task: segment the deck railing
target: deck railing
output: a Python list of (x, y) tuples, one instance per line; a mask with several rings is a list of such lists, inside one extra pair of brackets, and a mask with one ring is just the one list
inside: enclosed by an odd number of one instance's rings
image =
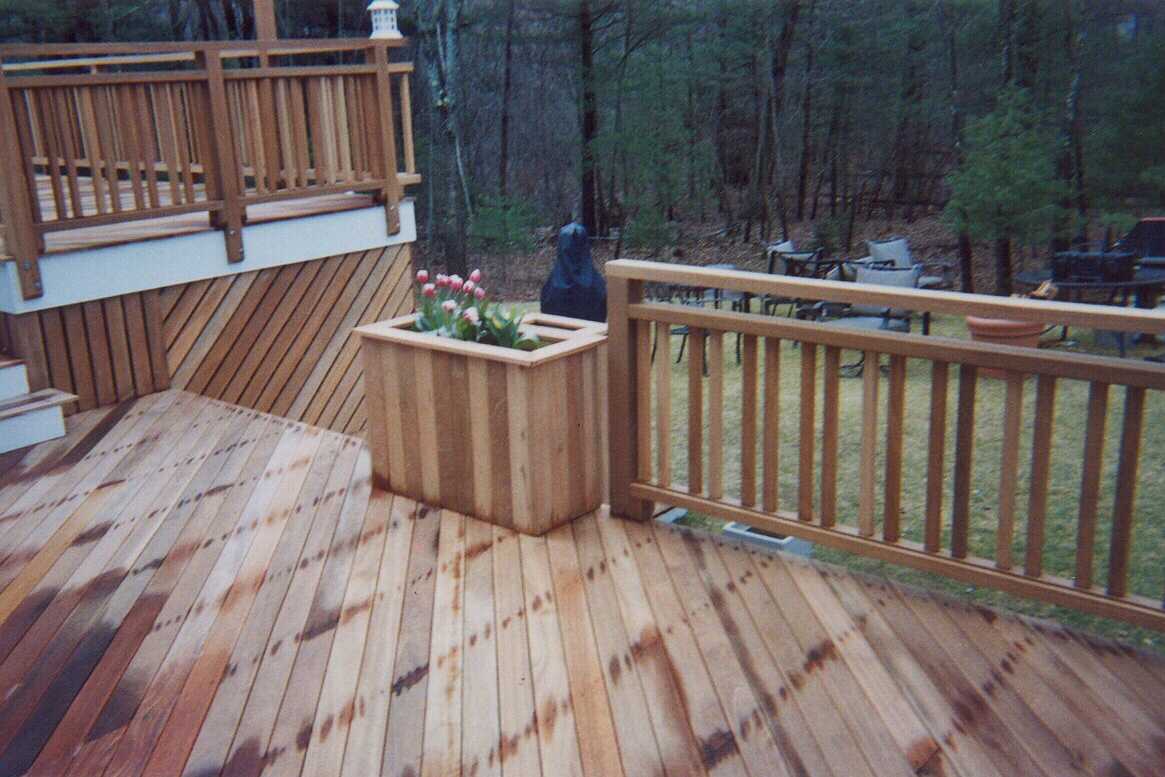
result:
[[(965, 581), (1156, 628), (1165, 628), (1162, 589), (1135, 591), (1130, 574), (1139, 470), (1158, 480), (1163, 460), (1142, 461), (1147, 398), (1156, 402), (1165, 388), (1165, 366), (1140, 361), (977, 343), (953, 338), (863, 330), (699, 306), (644, 301), (644, 286), (661, 284), (946, 313), (976, 314), (1125, 332), (1165, 333), (1165, 316), (1152, 311), (875, 287), (621, 260), (609, 265), (611, 503), (618, 514), (645, 519), (661, 503)], [(725, 399), (725, 335), (740, 335), (739, 402)], [(1062, 466), (1056, 471), (1057, 516), (1074, 525), (1073, 537), (1047, 537), (1052, 457)], [(1114, 470), (1103, 463), (1111, 397), (1123, 394)], [(667, 342), (678, 332), (687, 332), (687, 367), (673, 367)], [(842, 351), (865, 354), (860, 379), (843, 381)], [(1079, 417), (1063, 418), (1054, 426), (1058, 395), (1080, 407)], [(1050, 539), (1069, 548), (1052, 563), (1044, 557)], [(726, 433), (725, 407), (740, 421), (739, 439)], [(795, 462), (782, 472), (780, 457), (792, 442)], [(739, 469), (739, 486), (725, 478), (726, 462)], [(1162, 506), (1157, 503), (1139, 517), (1160, 519)], [(983, 370), (1003, 371), (1002, 381), (985, 377)], [(686, 473), (671, 462), (686, 456)], [(906, 400), (908, 365), (911, 373), (910, 405)], [(1160, 554), (1148, 579), (1159, 577)], [(684, 370), (674, 389), (672, 370)], [(905, 438), (913, 465), (906, 469)], [(1026, 491), (1026, 516), (1018, 497)]]
[[(243, 260), (241, 229), (250, 205), (350, 191), (373, 192), (386, 208), (390, 234), (399, 231), (398, 207), (403, 185), (417, 181), (412, 134), (409, 63), (390, 63), (388, 48), (401, 42), (362, 39), (184, 44), (0, 45), (0, 205), (9, 251), (20, 263), (23, 294), (27, 299), (41, 294), (37, 263), (47, 233), (206, 211), (224, 233), (230, 261)], [(357, 64), (296, 64), (298, 58), (342, 57)]]

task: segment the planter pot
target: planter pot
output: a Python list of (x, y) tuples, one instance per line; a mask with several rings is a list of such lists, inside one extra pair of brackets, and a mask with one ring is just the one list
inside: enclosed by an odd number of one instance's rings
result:
[[(966, 316), (966, 322), (973, 341), (1002, 345), (1025, 347), (1037, 347), (1041, 336), (1046, 327), (1044, 323), (972, 316)], [(1005, 372), (995, 369), (981, 369), (980, 373), (986, 376), (997, 378), (1005, 378)]]
[(606, 325), (533, 313), (525, 321), (547, 345), (529, 353), (413, 332), (414, 315), (357, 328), (364, 365), (369, 440), (376, 486), (434, 506), (443, 507), (527, 534), (541, 534), (599, 507), (606, 498), (605, 448), (606, 444)]

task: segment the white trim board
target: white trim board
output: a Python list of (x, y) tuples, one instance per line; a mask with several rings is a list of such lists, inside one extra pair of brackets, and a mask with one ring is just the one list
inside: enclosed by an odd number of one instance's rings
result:
[(19, 314), (169, 286), (416, 241), (415, 203), (410, 199), (400, 202), (400, 233), (388, 235), (384, 207), (378, 206), (245, 226), (243, 230), (244, 261), (237, 263), (228, 262), (224, 238), (219, 230), (50, 255), (39, 260), (44, 293), (39, 299), (22, 300), (15, 261), (0, 262), (0, 312)]

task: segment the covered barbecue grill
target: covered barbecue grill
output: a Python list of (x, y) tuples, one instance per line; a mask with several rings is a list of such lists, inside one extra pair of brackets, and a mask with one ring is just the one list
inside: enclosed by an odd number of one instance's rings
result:
[(1139, 256), (1143, 265), (1148, 266), (1165, 267), (1165, 217), (1144, 218), (1126, 235), (1117, 242), (1116, 246), (1118, 250), (1131, 252)]

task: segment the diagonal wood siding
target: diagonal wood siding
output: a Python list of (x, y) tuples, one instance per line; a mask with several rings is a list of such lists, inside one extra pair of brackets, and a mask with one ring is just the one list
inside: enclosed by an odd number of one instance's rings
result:
[(397, 246), (165, 288), (159, 299), (169, 369), (174, 387), (342, 432), (360, 434), (366, 423), (362, 374), (357, 342), (350, 333), (355, 326), (400, 315), (412, 309), (410, 258), (408, 246)]
[(412, 310), (410, 247), (396, 246), (234, 275), (16, 316), (0, 316), (0, 349), (25, 359), (33, 391), (50, 386), (76, 394), (80, 398), (71, 411), (100, 407), (174, 387), (349, 434), (360, 434), (366, 423), (361, 363), (352, 330), (357, 326), (400, 315)]

